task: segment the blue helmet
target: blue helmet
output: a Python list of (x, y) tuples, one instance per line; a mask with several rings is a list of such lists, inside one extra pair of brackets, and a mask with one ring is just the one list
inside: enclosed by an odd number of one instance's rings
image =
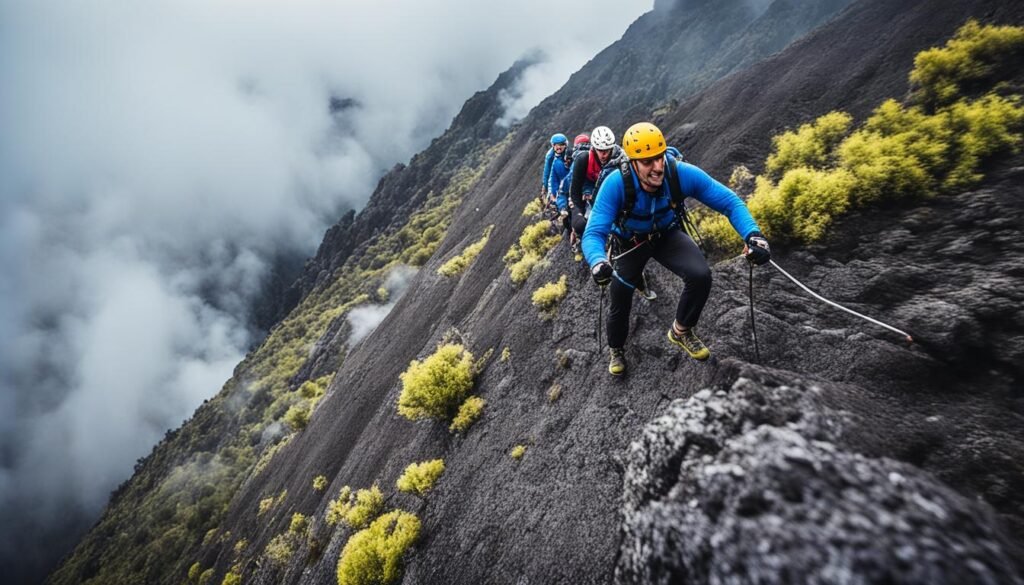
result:
[(560, 133), (556, 133), (551, 137), (550, 142), (552, 146), (559, 144), (568, 144), (567, 138), (564, 134)]

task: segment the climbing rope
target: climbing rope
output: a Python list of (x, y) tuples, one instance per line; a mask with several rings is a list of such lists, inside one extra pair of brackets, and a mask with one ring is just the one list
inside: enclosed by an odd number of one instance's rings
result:
[[(913, 343), (913, 339), (911, 335), (904, 331), (862, 314), (847, 308), (839, 304), (825, 298), (813, 291), (783, 269), (773, 260), (769, 260), (770, 264), (790, 280), (815, 298), (821, 301), (855, 316), (885, 328), (896, 333), (903, 335), (908, 343)], [(753, 308), (752, 285), (752, 271), (751, 274), (751, 310), (752, 328), (753, 326)]]
[(748, 261), (749, 269), (749, 294), (750, 320), (757, 363), (761, 363), (755, 323), (754, 301), (753, 284), (753, 263)]
[(602, 349), (602, 340), (601, 331), (604, 293), (607, 286), (600, 286), (600, 297), (598, 318), (597, 322), (596, 331), (596, 335), (598, 343), (598, 351), (600, 352)]

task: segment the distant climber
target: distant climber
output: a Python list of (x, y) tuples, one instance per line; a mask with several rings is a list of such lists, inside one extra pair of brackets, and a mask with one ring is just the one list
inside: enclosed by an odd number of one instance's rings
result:
[(560, 213), (570, 214), (573, 234), (573, 253), (578, 254), (578, 240), (582, 236), (589, 216), (597, 181), (603, 168), (617, 158), (623, 155), (622, 150), (615, 142), (614, 134), (607, 126), (598, 126), (590, 134), (590, 149), (574, 153), (570, 170), (567, 197), (563, 196), (558, 199), (557, 203)]
[[(679, 346), (695, 359), (706, 360), (711, 353), (694, 331), (711, 289), (711, 272), (706, 260), (696, 244), (680, 227), (683, 197), (692, 197), (727, 217), (734, 228), (748, 246), (748, 259), (759, 266), (770, 259), (769, 245), (743, 201), (730, 190), (696, 166), (670, 158), (662, 132), (652, 124), (644, 122), (629, 127), (623, 139), (623, 147), (629, 160), (608, 176), (601, 186), (582, 238), (582, 247), (596, 284), (603, 286), (610, 284), (610, 309), (607, 322), (607, 335), (610, 354), (609, 373), (620, 376), (626, 369), (624, 349), (628, 332), (633, 290), (648, 260), (653, 258), (685, 281), (672, 326), (667, 335), (670, 342)], [(611, 234), (614, 249), (621, 250), (613, 268), (605, 247)]]
[(548, 187), (549, 183), (549, 178), (554, 160), (564, 156), (568, 145), (567, 137), (561, 133), (555, 133), (550, 139), (550, 147), (545, 156), (544, 164), (542, 174), (541, 191), (539, 196), (542, 208), (547, 207), (550, 199), (554, 197), (554, 193), (550, 192)]

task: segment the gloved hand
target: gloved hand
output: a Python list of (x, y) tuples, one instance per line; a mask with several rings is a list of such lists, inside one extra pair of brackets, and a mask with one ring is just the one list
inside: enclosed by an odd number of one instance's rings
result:
[(754, 232), (747, 238), (746, 245), (747, 243), (746, 258), (755, 265), (762, 265), (768, 262), (771, 258), (770, 248), (768, 242), (760, 232)]
[(603, 287), (609, 284), (612, 278), (614, 272), (612, 267), (607, 261), (601, 261), (592, 267), (592, 276), (596, 284)]

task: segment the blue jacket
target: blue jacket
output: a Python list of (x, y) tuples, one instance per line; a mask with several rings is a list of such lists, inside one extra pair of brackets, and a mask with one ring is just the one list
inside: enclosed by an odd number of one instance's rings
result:
[(568, 182), (566, 179), (569, 175), (571, 163), (563, 158), (562, 159), (556, 158), (552, 165), (548, 186), (548, 192), (557, 196), (557, 204), (559, 211), (566, 209), (566, 201), (562, 191), (562, 183), (566, 184), (565, 190), (568, 190)]
[(555, 155), (553, 147), (550, 147), (546, 154), (542, 176), (542, 189), (547, 189), (552, 165)]
[[(581, 247), (589, 265), (593, 266), (599, 262), (606, 261), (605, 245), (610, 232), (626, 238), (636, 235), (643, 235), (667, 229), (677, 221), (672, 207), (667, 173), (658, 194), (646, 193), (640, 186), (635, 173), (630, 174), (636, 188), (636, 204), (633, 211), (635, 217), (631, 217), (625, 222), (626, 234), (616, 225), (625, 197), (624, 183), (621, 171), (615, 171), (604, 180), (595, 199), (594, 206), (582, 238)], [(691, 164), (677, 161), (676, 167), (682, 193), (727, 216), (732, 226), (744, 240), (752, 233), (760, 230), (743, 201), (729, 189), (709, 176), (706, 172)]]

